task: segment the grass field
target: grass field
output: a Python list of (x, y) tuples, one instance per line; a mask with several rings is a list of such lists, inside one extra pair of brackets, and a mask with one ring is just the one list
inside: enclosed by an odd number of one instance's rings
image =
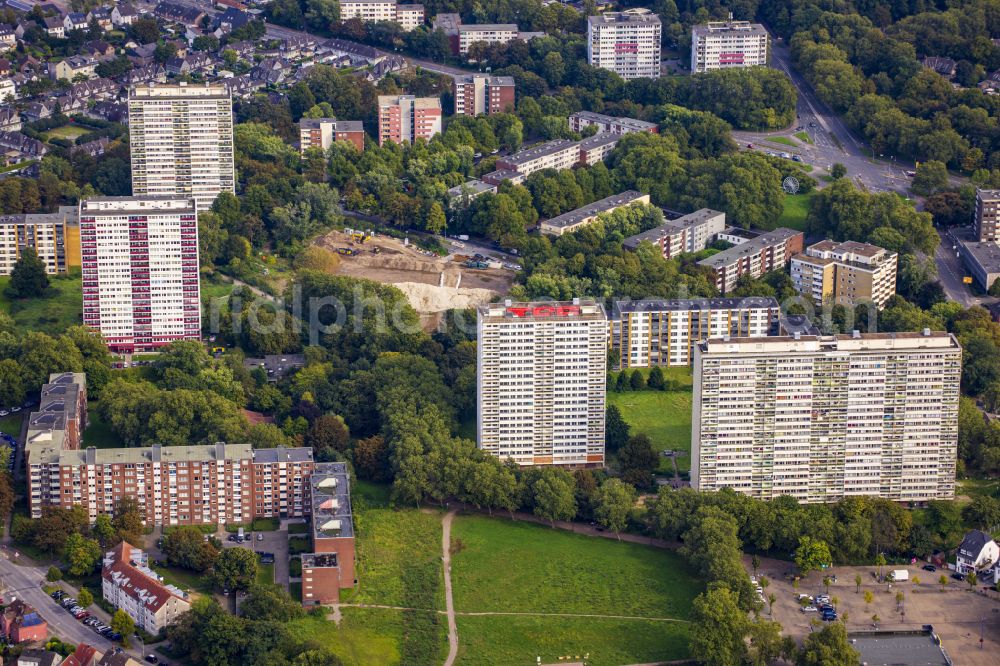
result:
[(457, 664), (464, 666), (507, 666), (511, 664), (531, 664), (538, 655), (544, 663), (557, 663), (565, 657), (572, 661), (588, 656), (586, 663), (593, 666), (610, 666), (628, 663), (648, 663), (688, 658), (688, 626), (683, 623), (675, 623), (585, 618), (495, 617), (458, 616), (457, 621), (460, 640)]
[(655, 618), (686, 618), (693, 598), (701, 591), (701, 584), (681, 557), (674, 553), (636, 544), (580, 535), (553, 529), (537, 524), (478, 516), (459, 516), (454, 520), (452, 573), (456, 610), (468, 612), (491, 611), (625, 615)]
[[(691, 418), (692, 396), (691, 391), (662, 391), (646, 390), (635, 392), (609, 392), (607, 396), (608, 403), (616, 405), (631, 428), (631, 434), (644, 433), (650, 437), (655, 451), (674, 450), (690, 452), (691, 444)], [(673, 474), (673, 467), (669, 458), (661, 457), (658, 471), (662, 473)], [(690, 455), (677, 457), (677, 465), (680, 472), (690, 471)]]
[(152, 568), (155, 572), (162, 576), (165, 582), (186, 591), (207, 594), (212, 594), (212, 583), (207, 575), (200, 574), (184, 569), (173, 567), (153, 565)]
[(965, 496), (971, 499), (981, 496), (997, 497), (1000, 496), (1000, 479), (966, 479), (957, 481), (956, 495), (957, 497)]
[(782, 136), (769, 136), (766, 140), (770, 142), (789, 146), (793, 147), (797, 147), (798, 144), (790, 138)]
[(45, 140), (52, 138), (57, 138), (66, 139), (72, 141), (79, 137), (93, 131), (76, 125), (64, 125), (41, 133)]
[(257, 584), (265, 586), (274, 584), (274, 564), (258, 564), (258, 571), (256, 579)]
[(13, 414), (0, 418), (0, 432), (10, 435), (16, 439), (20, 437), (21, 425), (22, 419), (28, 411), (23, 409), (21, 413)]
[(125, 446), (122, 440), (114, 433), (110, 427), (101, 417), (98, 412), (98, 401), (93, 400), (88, 402), (88, 411), (89, 425), (85, 430), (83, 434), (83, 442), (85, 447), (92, 446), (98, 448), (117, 448)]
[(814, 191), (807, 194), (785, 195), (784, 205), (784, 209), (782, 214), (774, 225), (761, 225), (766, 229), (778, 227), (785, 227), (801, 231), (805, 230), (806, 220), (811, 199), (814, 195)]
[(290, 523), (288, 526), (288, 534), (309, 534), (309, 525), (305, 523)]
[(804, 131), (795, 132), (794, 136), (800, 141), (804, 143), (810, 144), (814, 143), (808, 133)]
[(0, 280), (0, 309), (11, 315), (20, 330), (37, 330), (52, 334), (61, 334), (70, 326), (82, 323), (82, 281), (80, 277), (50, 276), (52, 296), (44, 298), (17, 300), (10, 299), (3, 294), (9, 281), (9, 276), (2, 276)]
[[(338, 625), (323, 619), (310, 616), (293, 621), (287, 625), (292, 641), (318, 644), (333, 650), (347, 666), (375, 664), (387, 666), (412, 663), (405, 658), (406, 631), (403, 611), (383, 609), (343, 608), (343, 621)], [(441, 631), (438, 636), (426, 637), (438, 643), (438, 652), (443, 656), (447, 650), (446, 634)], [(437, 626), (445, 622), (443, 616)]]
[(0, 167), (0, 173), (5, 173), (18, 170), (24, 169), (38, 162), (38, 160), (28, 160), (24, 161), (10, 164)]

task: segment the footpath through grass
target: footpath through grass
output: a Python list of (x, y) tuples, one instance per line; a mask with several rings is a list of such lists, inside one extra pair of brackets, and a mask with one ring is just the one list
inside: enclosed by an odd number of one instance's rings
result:
[[(453, 555), (452, 576), (457, 612), (518, 612), (548, 614), (615, 615), (686, 620), (694, 597), (702, 590), (702, 584), (678, 554), (641, 545), (579, 535), (531, 523), (481, 516), (458, 516), (453, 525)], [(538, 654), (549, 664), (562, 657), (590, 654), (589, 664), (618, 664), (687, 658), (688, 625), (684, 622), (532, 616), (458, 616), (461, 664), (498, 664), (527, 663)]]

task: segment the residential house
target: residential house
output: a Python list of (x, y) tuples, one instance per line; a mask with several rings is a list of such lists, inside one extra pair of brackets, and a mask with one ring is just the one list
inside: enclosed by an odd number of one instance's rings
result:
[(212, 69), (215, 65), (216, 61), (212, 55), (202, 52), (197, 52), (183, 57), (174, 57), (167, 61), (165, 69), (168, 74), (175, 75), (182, 75), (205, 71)]
[(165, 68), (161, 65), (157, 63), (152, 63), (144, 65), (137, 66), (119, 77), (118, 82), (127, 88), (150, 83), (161, 83), (165, 82), (167, 77)]
[(57, 653), (41, 649), (30, 648), (25, 650), (17, 657), (16, 666), (58, 666), (63, 662), (63, 657)]
[(89, 116), (106, 120), (113, 122), (119, 122), (126, 123), (128, 115), (127, 104), (122, 102), (106, 101), (98, 101), (86, 112)]
[(8, 76), (14, 73), (10, 61), (4, 58), (0, 58), (0, 76)]
[(927, 56), (921, 62), (922, 66), (936, 72), (946, 78), (950, 79), (956, 74), (956, 61), (950, 58), (937, 56)]
[(42, 27), (47, 35), (54, 38), (65, 38), (65, 27), (63, 19), (51, 16), (49, 17), (45, 17), (42, 21)]
[(140, 662), (133, 658), (127, 652), (118, 652), (110, 650), (97, 662), (96, 666), (144, 666)]
[(16, 599), (0, 612), (0, 631), (6, 637), (7, 641), (14, 644), (31, 641), (44, 642), (47, 638), (47, 624), (33, 607), (29, 606), (20, 599)]
[(965, 535), (956, 555), (956, 570), (959, 574), (966, 575), (971, 572), (975, 572), (978, 579), (989, 584), (996, 584), (1000, 578), (1000, 547), (988, 533), (978, 530), (971, 530)]
[(0, 132), (0, 149), (10, 152), (11, 151), (18, 153), (22, 158), (13, 161), (21, 161), (21, 159), (31, 159), (43, 157), (48, 151), (48, 147), (42, 142), (31, 138), (19, 132)]
[(84, 43), (80, 50), (80, 55), (89, 56), (96, 59), (109, 58), (115, 56), (115, 47), (108, 43), (102, 40), (91, 40)]
[(90, 11), (87, 17), (88, 22), (95, 22), (105, 31), (111, 30), (113, 26), (112, 10), (107, 7), (99, 7)]
[(73, 84), (65, 93), (71, 97), (94, 98), (105, 98), (113, 96), (117, 96), (121, 86), (117, 81), (106, 78), (95, 78), (90, 80)]
[(252, 16), (244, 11), (230, 7), (217, 17), (214, 24), (217, 31), (221, 31), (222, 34), (217, 36), (226, 35), (246, 25), (252, 21)]
[(85, 154), (95, 158), (104, 155), (110, 142), (107, 137), (100, 137), (99, 139), (70, 147), (69, 151), (70, 157), (80, 154)]
[(139, 13), (132, 5), (124, 3), (119, 3), (114, 6), (111, 13), (112, 21), (115, 26), (128, 26), (133, 24), (139, 17)]
[(63, 18), (63, 25), (66, 32), (69, 32), (75, 30), (87, 30), (89, 26), (86, 15), (80, 12), (70, 12)]
[(96, 67), (99, 63), (95, 60), (86, 56), (74, 55), (54, 64), (49, 63), (49, 74), (51, 78), (56, 80), (61, 79), (72, 80), (79, 76), (84, 76), (88, 78), (96, 77)]
[(150, 64), (154, 62), (154, 57), (157, 46), (156, 42), (148, 44), (136, 46), (128, 50), (127, 56), (132, 63), (137, 66), (141, 66)]
[[(85, 643), (81, 643), (77, 645), (76, 650), (62, 662), (62, 666), (96, 666), (98, 661), (101, 657), (101, 653), (95, 648)], [(113, 650), (108, 651), (113, 653)]]
[(25, 35), (32, 29), (41, 27), (35, 20), (21, 20), (14, 30), (15, 36), (17, 40), (23, 40)]
[(20, 116), (16, 109), (12, 106), (0, 106), (0, 131), (15, 132), (21, 129), (22, 123)]
[(15, 101), (17, 97), (16, 86), (14, 82), (11, 78), (0, 78), (0, 101), (5, 102)]
[(242, 75), (226, 79), (222, 82), (229, 90), (234, 99), (236, 97), (244, 98), (249, 97), (265, 86), (264, 82), (258, 79), (254, 78), (251, 73)]
[(158, 17), (164, 20), (180, 23), (187, 25), (197, 25), (205, 15), (204, 11), (198, 8), (173, 2), (160, 2), (154, 10), (154, 14)]
[(13, 48), (16, 46), (17, 38), (14, 27), (8, 24), (0, 24), (0, 46), (7, 48)]
[(55, 104), (54, 100), (49, 99), (41, 101), (28, 103), (24, 108), (23, 113), (24, 120), (28, 122), (33, 122), (51, 117), (55, 111)]
[(123, 610), (134, 620), (137, 627), (153, 635), (176, 621), (179, 616), (190, 609), (190, 604), (184, 597), (182, 592), (175, 587), (162, 583), (157, 574), (148, 568), (146, 553), (126, 542), (122, 542), (104, 555), (102, 575), (102, 590), (104, 598), (113, 605)]

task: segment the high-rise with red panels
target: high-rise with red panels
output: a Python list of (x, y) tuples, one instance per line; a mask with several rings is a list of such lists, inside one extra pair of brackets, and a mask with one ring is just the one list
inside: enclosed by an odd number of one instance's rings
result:
[(83, 286), (83, 323), (99, 331), (113, 351), (124, 353), (151, 351), (178, 339), (199, 339), (201, 326), (200, 310), (197, 214), (193, 198), (167, 196), (140, 197), (94, 197), (80, 203), (81, 255)]

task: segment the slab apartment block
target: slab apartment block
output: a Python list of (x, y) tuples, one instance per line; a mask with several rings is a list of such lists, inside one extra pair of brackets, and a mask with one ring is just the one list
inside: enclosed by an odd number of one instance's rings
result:
[(345, 21), (356, 17), (364, 22), (396, 22), (405, 30), (410, 31), (422, 25), (425, 19), (425, 11), (423, 5), (416, 4), (400, 5), (393, 0), (347, 0), (340, 3), (340, 20)]
[(477, 383), (477, 440), (479, 448), (502, 459), (510, 459), (520, 465), (560, 465), (574, 467), (602, 467), (604, 463), (607, 319), (603, 306), (596, 302), (575, 300), (571, 302), (543, 303), (500, 303), (480, 306), (478, 310)]
[(417, 139), (422, 138), (428, 140), (442, 131), (442, 109), (440, 99), (436, 97), (424, 97), (418, 98), (411, 95), (401, 95), (397, 96), (379, 96), (379, 144), (383, 146), (387, 140), (397, 143), (408, 142), (412, 144)]
[(513, 77), (477, 74), (455, 76), (453, 80), (454, 111), (455, 115), (477, 116), (483, 114), (489, 115), (512, 111), (515, 105), (515, 83)]
[(48, 275), (66, 274), (70, 268), (80, 268), (80, 246), (79, 225), (76, 206), (60, 206), (55, 213), (1, 215), (0, 220), (0, 275), (9, 275), (25, 248), (33, 248), (40, 259), (45, 265)]
[(201, 331), (201, 309), (199, 289), (198, 236), (196, 203), (193, 198), (170, 196), (146, 196), (142, 197), (95, 197), (82, 201), (79, 206), (83, 295), (83, 323), (101, 332), (111, 350), (120, 353), (152, 351), (179, 339), (199, 339)]
[(336, 142), (349, 142), (359, 151), (364, 151), (364, 130), (362, 121), (352, 121), (338, 120), (334, 118), (302, 118), (299, 123), (300, 135), (300, 151), (303, 155), (311, 148), (319, 148), (325, 152)]
[(726, 488), (766, 501), (786, 494), (803, 503), (835, 502), (849, 496), (874, 496), (898, 502), (918, 502), (954, 499), (958, 430), (958, 408), (962, 350), (953, 335), (926, 330), (922, 332), (752, 338), (709, 339), (696, 347), (694, 369), (691, 484), (696, 490), (711, 491)]
[(712, 269), (715, 275), (715, 284), (720, 293), (724, 294), (735, 288), (738, 279), (745, 274), (755, 278), (773, 270), (784, 269), (791, 257), (802, 252), (804, 243), (804, 234), (799, 231), (780, 227), (774, 230), (765, 232), (754, 230), (736, 229), (730, 228), (716, 236), (735, 245), (697, 263)]
[(724, 22), (711, 22), (705, 25), (692, 26), (691, 72), (696, 73), (725, 68), (742, 68), (756, 66), (767, 66), (768, 48), (768, 33), (762, 25), (743, 21), (728, 21)]
[(690, 253), (702, 251), (721, 233), (725, 230), (725, 213), (705, 208), (686, 215), (625, 239), (622, 247), (634, 251), (644, 242), (649, 242), (659, 248), (666, 260), (684, 253)]
[(123, 541), (105, 554), (102, 561), (102, 597), (115, 607), (123, 610), (134, 620), (136, 627), (154, 635), (177, 621), (178, 617), (190, 609), (190, 603), (184, 592), (172, 585), (164, 584), (159, 575), (149, 568), (148, 555), (142, 550)]
[(873, 303), (881, 310), (896, 292), (897, 254), (871, 244), (849, 241), (838, 243), (827, 239), (807, 247), (804, 253), (793, 256), (790, 263), (790, 273), (796, 290), (809, 299), (817, 306), (833, 303), (851, 306), (864, 303)]
[(588, 111), (579, 111), (568, 116), (569, 128), (575, 132), (582, 132), (585, 128), (593, 126), (597, 128), (598, 133), (625, 134), (636, 132), (658, 133), (658, 126), (654, 123), (626, 117), (616, 117)]
[(659, 17), (645, 9), (638, 8), (616, 13), (607, 13), (587, 18), (587, 41), (588, 63), (592, 66), (610, 70), (627, 80), (644, 77), (655, 78), (660, 77), (661, 23)]
[(633, 204), (648, 205), (650, 201), (649, 195), (630, 190), (600, 200), (561, 215), (539, 222), (539, 230), (544, 234), (552, 236), (559, 236), (576, 231), (585, 226), (597, 221), (599, 216)]
[(201, 210), (209, 208), (220, 192), (235, 193), (232, 98), (225, 84), (181, 85), (152, 84), (130, 88), (128, 103), (133, 195), (193, 197)]
[(355, 543), (348, 471), (345, 463), (317, 463), (310, 479), (310, 495), (312, 522), (312, 535), (314, 552), (302, 554), (302, 602), (304, 606), (333, 604), (339, 602), (341, 589), (355, 587)]
[(673, 367), (687, 367), (692, 365), (696, 346), (709, 338), (734, 337), (762, 337), (778, 335), (780, 328), (780, 308), (776, 298), (746, 297), (742, 298), (671, 299), (663, 300), (615, 301), (612, 307), (609, 340), (613, 362), (618, 368)]
[(976, 236), (980, 242), (997, 242), (1000, 238), (1000, 190), (977, 189), (976, 195), (975, 224)]

